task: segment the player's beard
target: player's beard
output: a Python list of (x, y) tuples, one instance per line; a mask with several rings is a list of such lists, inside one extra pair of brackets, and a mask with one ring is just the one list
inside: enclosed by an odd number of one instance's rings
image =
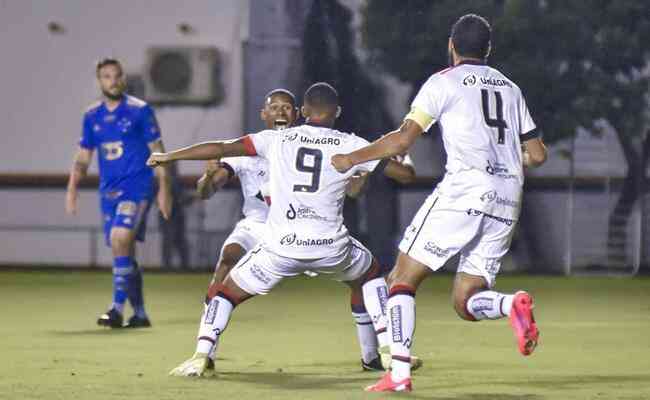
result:
[(123, 91), (121, 89), (117, 94), (113, 94), (108, 91), (104, 90), (102, 90), (102, 94), (107, 98), (110, 100), (114, 101), (118, 101), (122, 99), (123, 95)]

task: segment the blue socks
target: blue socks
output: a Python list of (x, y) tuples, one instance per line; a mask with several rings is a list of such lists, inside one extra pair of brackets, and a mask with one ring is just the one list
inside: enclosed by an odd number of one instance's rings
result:
[(133, 307), (134, 313), (137, 317), (142, 318), (148, 318), (144, 307), (143, 286), (143, 281), (142, 272), (135, 260), (132, 261), (134, 268), (133, 274), (131, 276), (131, 284), (129, 285), (128, 296), (129, 301)]
[(124, 307), (127, 297), (133, 308), (135, 315), (141, 318), (148, 318), (144, 308), (143, 285), (142, 273), (134, 259), (128, 256), (114, 257), (113, 268), (113, 303), (112, 308), (116, 309), (119, 313), (124, 313)]
[(124, 305), (128, 296), (128, 292), (132, 275), (134, 271), (133, 263), (130, 257), (125, 256), (123, 257), (115, 257), (113, 263), (113, 303), (112, 308), (116, 309), (118, 312), (123, 313)]

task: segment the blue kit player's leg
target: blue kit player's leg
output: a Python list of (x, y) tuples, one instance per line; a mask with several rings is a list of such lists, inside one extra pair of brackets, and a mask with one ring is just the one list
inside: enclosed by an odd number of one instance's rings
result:
[(107, 241), (113, 252), (113, 302), (109, 311), (101, 316), (97, 321), (99, 325), (115, 328), (122, 327), (123, 319), (124, 304), (128, 298), (133, 306), (135, 314), (128, 322), (126, 327), (137, 327), (150, 326), (144, 307), (142, 291), (142, 276), (134, 257), (136, 236), (143, 239), (144, 223), (149, 205), (149, 200), (141, 201), (128, 199), (123, 195), (115, 199), (102, 199), (102, 209), (104, 216), (104, 228)]
[[(128, 320), (126, 327), (132, 328), (145, 327), (150, 327), (151, 324), (145, 309), (144, 303), (142, 270), (139, 266), (135, 258), (135, 244), (132, 248), (131, 258), (134, 266), (133, 278), (129, 286), (128, 299), (132, 306), (135, 314)], [(138, 203), (138, 217), (133, 228), (135, 235), (135, 239), (142, 242), (145, 240), (147, 216), (151, 205), (151, 198)]]

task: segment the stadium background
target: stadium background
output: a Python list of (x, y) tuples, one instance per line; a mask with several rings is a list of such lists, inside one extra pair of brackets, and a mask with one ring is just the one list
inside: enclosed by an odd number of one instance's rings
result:
[[(550, 144), (549, 162), (528, 174), (521, 223), (497, 285), (507, 293), (524, 287), (536, 297), (536, 317), (542, 331), (540, 346), (532, 358), (518, 355), (506, 320), (471, 325), (457, 319), (449, 303), (452, 274), (435, 274), (418, 293), (418, 328), (414, 350), (426, 363), (415, 375), (415, 398), (458, 399), (650, 399), (650, 320), (650, 282), (646, 276), (650, 259), (649, 211), (647, 163), (650, 147), (648, 136), (650, 5), (647, 1), (463, 0), (274, 0), (44, 1), (0, 0), (0, 48), (2, 52), (0, 115), (3, 144), (0, 148), (0, 343), (0, 399), (166, 399), (223, 397), (281, 399), (369, 398), (360, 389), (377, 377), (359, 370), (358, 350), (345, 287), (325, 280), (302, 277), (285, 282), (273, 294), (238, 307), (220, 351), (217, 379), (197, 381), (167, 378), (167, 372), (190, 355), (205, 289), (221, 243), (238, 219), (241, 201), (237, 186), (229, 187), (207, 202), (192, 201), (191, 191), (203, 164), (188, 162), (179, 165), (176, 189), (182, 191), (189, 262), (166, 266), (157, 211), (150, 214), (148, 239), (137, 258), (146, 266), (145, 293), (154, 328), (146, 330), (103, 330), (94, 325), (96, 313), (105, 308), (111, 290), (109, 250), (102, 245), (95, 176), (85, 182), (77, 217), (65, 216), (63, 204), (65, 185), (85, 107), (98, 97), (93, 67), (99, 57), (112, 56), (123, 59), (133, 93), (148, 99), (148, 49), (157, 46), (179, 49), (203, 46), (217, 49), (218, 80), (212, 85), (219, 98), (211, 105), (154, 103), (166, 146), (171, 149), (203, 140), (233, 137), (262, 128), (257, 116), (266, 91), (283, 85), (300, 96), (308, 83), (318, 80), (331, 81), (342, 94), (344, 111), (340, 126), (372, 139), (398, 124), (425, 72), (431, 73), (445, 64), (447, 31), (454, 18), (471, 11), (482, 13), (493, 22), (497, 33), (492, 61), (500, 68), (511, 68)], [(444, 156), (438, 134), (422, 138), (412, 151), (419, 177), (414, 185), (400, 187), (375, 177), (365, 197), (346, 206), (346, 224), (390, 267), (402, 230), (443, 172)], [(183, 72), (170, 68), (162, 76), (173, 81)]]
[[(145, 2), (40, 2), (1, 1), (3, 64), (2, 85), (9, 94), (1, 99), (5, 145), (0, 149), (0, 196), (5, 207), (0, 215), (0, 264), (75, 266), (110, 265), (110, 251), (102, 245), (93, 179), (88, 180), (82, 195), (80, 215), (73, 219), (61, 212), (65, 178), (79, 133), (82, 110), (98, 96), (91, 65), (101, 56), (116, 56), (124, 61), (134, 94), (147, 98), (148, 48), (155, 46), (175, 47), (210, 46), (218, 50), (216, 91), (220, 99), (213, 105), (157, 104), (156, 109), (167, 148), (175, 148), (203, 140), (234, 137), (261, 129), (258, 113), (263, 95), (274, 87), (287, 87), (300, 95), (309, 81), (328, 80), (342, 92), (344, 113), (339, 126), (371, 139), (397, 125), (422, 77), (410, 78), (392, 72), (396, 67), (386, 60), (398, 41), (409, 37), (397, 28), (391, 30), (398, 39), (388, 43), (377, 42), (385, 37), (376, 34), (385, 14), (399, 10), (397, 21), (420, 21), (410, 29), (417, 30), (437, 7), (459, 13), (474, 9), (505, 18), (509, 12), (527, 17), (525, 7), (546, 2), (524, 1), (462, 2), (406, 2), (404, 7), (379, 1), (364, 9), (364, 1), (191, 1), (179, 9), (176, 0), (159, 1), (153, 10)], [(598, 131), (581, 128), (547, 132), (552, 141), (549, 163), (529, 174), (521, 225), (505, 269), (561, 273), (601, 271), (628, 274), (647, 262), (646, 151), (635, 156), (625, 148), (645, 148), (647, 125), (638, 131), (619, 134), (607, 124)], [(417, 207), (443, 172), (444, 158), (439, 136), (433, 133), (412, 149), (419, 182), (409, 187), (398, 187), (377, 177), (364, 198), (347, 206), (346, 221), (352, 231), (365, 240), (385, 265), (393, 262), (395, 244)], [(192, 200), (191, 188), (203, 164), (190, 162), (178, 165), (186, 220), (184, 230), (190, 246), (188, 262), (171, 261), (176, 268), (209, 269), (221, 243), (238, 218), (240, 199), (235, 187), (218, 194), (209, 203)], [(149, 224), (149, 239), (139, 252), (144, 265), (155, 267), (166, 264), (156, 212), (151, 214)], [(535, 77), (520, 83), (529, 97), (534, 97), (545, 87), (561, 88)], [(546, 122), (542, 117), (561, 107), (571, 107), (571, 101), (559, 99), (548, 110), (532, 108), (543, 130)], [(619, 6), (621, 17), (647, 12), (641, 1)], [(589, 7), (566, 6), (566, 21), (590, 17), (579, 14)], [(446, 49), (431, 47), (432, 60), (444, 59)], [(163, 70), (168, 77), (184, 73), (171, 67)], [(440, 15), (440, 25), (448, 26), (451, 15)], [(647, 64), (638, 85), (647, 85)], [(494, 53), (498, 62), (500, 46), (497, 41)], [(622, 146), (621, 137), (634, 138)], [(548, 3), (556, 9), (562, 10), (562, 4)], [(621, 190), (627, 190), (625, 199), (620, 199)]]

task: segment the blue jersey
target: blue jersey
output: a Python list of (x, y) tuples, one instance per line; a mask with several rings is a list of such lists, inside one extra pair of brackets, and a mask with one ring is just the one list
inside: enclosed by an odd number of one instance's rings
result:
[(84, 115), (82, 134), (79, 144), (83, 149), (97, 149), (100, 179), (100, 194), (106, 194), (112, 192), (129, 192), (139, 197), (147, 197), (153, 195), (153, 169), (145, 165), (150, 153), (148, 144), (160, 139), (160, 131), (152, 108), (143, 101), (131, 96), (125, 95), (117, 107), (112, 111), (108, 110), (104, 102), (99, 102), (91, 106)]

